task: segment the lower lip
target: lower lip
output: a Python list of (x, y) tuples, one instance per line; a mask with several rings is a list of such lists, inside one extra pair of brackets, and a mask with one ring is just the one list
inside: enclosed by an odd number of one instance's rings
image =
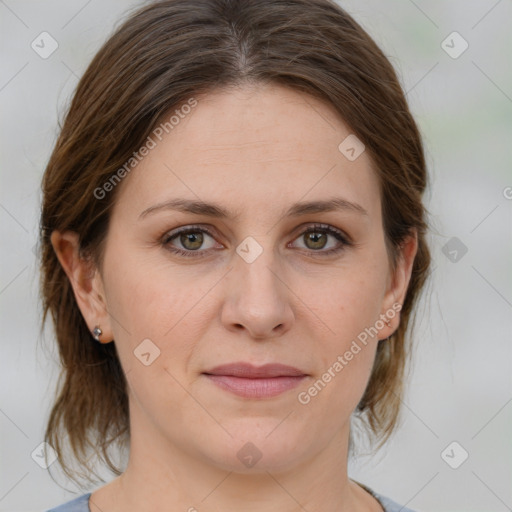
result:
[(205, 374), (208, 378), (218, 386), (239, 396), (246, 398), (268, 398), (276, 396), (284, 392), (295, 388), (305, 377), (305, 375), (299, 376), (285, 376), (269, 378), (245, 378), (222, 375), (213, 375)]

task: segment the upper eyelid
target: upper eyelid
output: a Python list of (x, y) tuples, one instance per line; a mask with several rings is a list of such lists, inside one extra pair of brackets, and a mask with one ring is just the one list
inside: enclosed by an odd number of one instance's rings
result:
[(179, 227), (164, 233), (163, 238), (164, 241), (167, 241), (183, 233), (192, 232), (204, 232), (213, 238), (215, 238), (215, 236), (211, 229), (204, 226), (194, 225), (187, 225)]

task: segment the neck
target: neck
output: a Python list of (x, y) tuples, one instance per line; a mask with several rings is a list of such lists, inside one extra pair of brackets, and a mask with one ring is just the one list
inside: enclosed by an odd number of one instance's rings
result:
[(306, 510), (321, 510), (325, 512), (352, 512), (362, 510), (382, 510), (367, 493), (348, 479), (347, 470), (348, 443), (349, 431), (348, 425), (337, 432), (324, 449), (310, 457), (293, 463), (290, 467), (280, 466), (279, 468), (258, 463), (252, 468), (242, 472), (227, 463), (224, 467), (216, 461), (208, 460), (203, 453), (195, 453), (186, 446), (177, 446), (164, 437), (156, 427), (145, 420), (144, 415), (131, 414), (130, 458), (125, 472), (110, 484), (110, 492), (102, 494), (101, 489), (91, 497), (90, 507), (92, 512), (103, 510), (128, 512), (142, 510), (178, 510), (190, 512), (203, 512), (223, 510), (243, 510), (247, 512), (294, 512)]

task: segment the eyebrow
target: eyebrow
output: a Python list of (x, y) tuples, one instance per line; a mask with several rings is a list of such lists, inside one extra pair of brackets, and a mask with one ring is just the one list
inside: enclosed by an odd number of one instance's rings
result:
[[(215, 217), (223, 219), (237, 219), (240, 215), (240, 211), (231, 212), (220, 205), (215, 203), (209, 203), (198, 200), (192, 200), (181, 198), (177, 198), (157, 204), (146, 209), (139, 215), (139, 220), (160, 211), (173, 210), (211, 217)], [(298, 202), (294, 204), (285, 212), (284, 216), (289, 216), (294, 217), (308, 214), (321, 213), (335, 211), (346, 211), (368, 216), (368, 212), (360, 205), (342, 198), (333, 198), (326, 200), (321, 200), (305, 202)]]

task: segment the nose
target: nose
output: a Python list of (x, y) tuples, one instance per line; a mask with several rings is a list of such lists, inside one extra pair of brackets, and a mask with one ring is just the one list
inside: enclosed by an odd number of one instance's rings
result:
[(290, 303), (291, 291), (280, 276), (281, 272), (273, 259), (272, 250), (266, 249), (253, 263), (248, 263), (235, 254), (234, 268), (227, 275), (224, 282), (225, 290), (225, 298), (222, 309), (221, 320), (223, 324), (228, 330), (238, 332), (245, 330), (252, 338), (259, 339), (273, 338), (282, 335), (290, 329), (294, 319), (294, 314)]

